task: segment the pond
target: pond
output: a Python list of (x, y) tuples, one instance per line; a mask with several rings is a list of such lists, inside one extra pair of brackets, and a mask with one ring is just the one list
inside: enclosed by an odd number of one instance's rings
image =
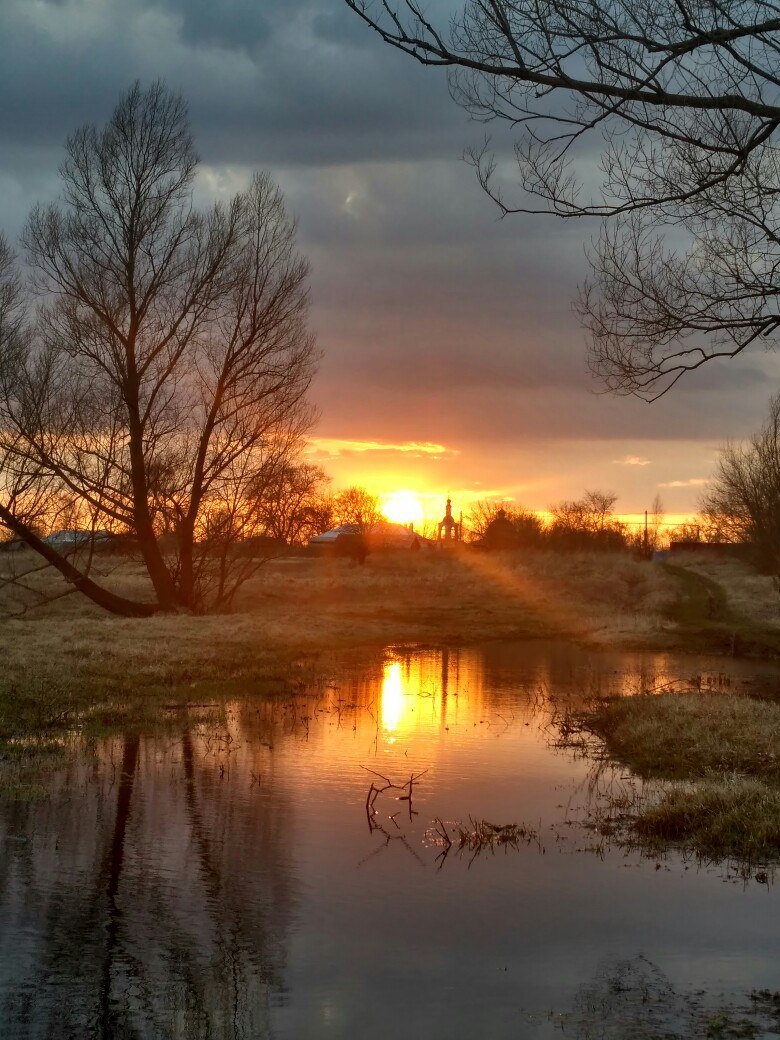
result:
[[(334, 663), (333, 680), (293, 698), (244, 696), (223, 707), (180, 712), (181, 726), (161, 735), (127, 736), (98, 745), (55, 780), (49, 801), (0, 806), (0, 1034), (4, 1038), (372, 1038), (528, 1038), (629, 1035), (590, 1031), (581, 1009), (604, 1007), (599, 980), (614, 994), (614, 965), (640, 975), (639, 988), (673, 986), (677, 992), (730, 995), (779, 986), (780, 894), (771, 884), (742, 879), (726, 865), (704, 867), (674, 854), (659, 862), (609, 846), (581, 824), (593, 791), (594, 762), (556, 746), (549, 716), (553, 703), (599, 692), (629, 693), (689, 680), (705, 687), (779, 684), (776, 666), (651, 655), (593, 652), (559, 643), (531, 642), (437, 651), (394, 649)], [(522, 841), (477, 852), (446, 847), (433, 829), (439, 819), (448, 833), (470, 820), (524, 825)]]

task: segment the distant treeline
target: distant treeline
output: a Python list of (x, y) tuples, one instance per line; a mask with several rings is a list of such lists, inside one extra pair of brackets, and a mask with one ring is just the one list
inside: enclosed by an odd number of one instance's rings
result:
[(647, 533), (634, 531), (616, 516), (614, 509), (617, 497), (614, 493), (587, 489), (581, 498), (562, 501), (551, 506), (548, 520), (544, 520), (536, 513), (515, 505), (488, 500), (481, 500), (473, 504), (464, 520), (470, 541), (488, 549), (545, 547), (561, 551), (610, 551), (631, 550), (651, 552), (661, 547), (663, 516), (661, 502), (657, 499), (648, 518)]

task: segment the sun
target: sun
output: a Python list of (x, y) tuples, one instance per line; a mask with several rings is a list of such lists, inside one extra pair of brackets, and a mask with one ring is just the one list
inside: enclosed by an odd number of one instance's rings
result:
[(417, 494), (408, 490), (399, 490), (382, 496), (381, 506), (384, 516), (392, 522), (401, 524), (418, 523), (422, 521), (424, 514), (422, 502)]

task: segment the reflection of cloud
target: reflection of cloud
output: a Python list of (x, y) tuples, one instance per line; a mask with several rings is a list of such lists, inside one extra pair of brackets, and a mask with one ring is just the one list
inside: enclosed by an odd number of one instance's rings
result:
[(621, 459), (617, 459), (613, 460), (613, 464), (616, 464), (632, 466), (645, 466), (651, 464), (651, 460), (635, 455), (627, 455)]
[(446, 456), (456, 456), (458, 451), (437, 443), (412, 441), (395, 443), (370, 440), (359, 440), (332, 438), (312, 438), (306, 453), (321, 458), (332, 458), (370, 453), (400, 454), (415, 457), (427, 457), (440, 458)]
[(708, 484), (711, 480), (708, 478), (691, 478), (687, 480), (677, 480), (661, 483), (657, 486), (668, 488), (680, 488), (700, 486)]

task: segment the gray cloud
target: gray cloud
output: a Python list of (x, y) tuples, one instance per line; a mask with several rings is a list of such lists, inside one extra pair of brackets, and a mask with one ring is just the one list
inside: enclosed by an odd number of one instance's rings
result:
[(226, 162), (323, 164), (374, 158), (391, 159), (458, 153), (464, 138), (465, 117), (451, 104), (443, 77), (432, 77), (386, 47), (381, 47), (341, 0), (329, 0), (325, 12), (321, 0), (234, 0), (218, 5), (206, 0), (113, 0), (87, 4), (84, 0), (31, 4), (25, 0), (7, 0), (0, 8), (0, 91), (6, 102), (0, 110), (0, 143), (60, 143), (69, 130), (86, 119), (104, 119), (119, 92), (133, 79), (163, 77), (188, 97), (203, 158)]

